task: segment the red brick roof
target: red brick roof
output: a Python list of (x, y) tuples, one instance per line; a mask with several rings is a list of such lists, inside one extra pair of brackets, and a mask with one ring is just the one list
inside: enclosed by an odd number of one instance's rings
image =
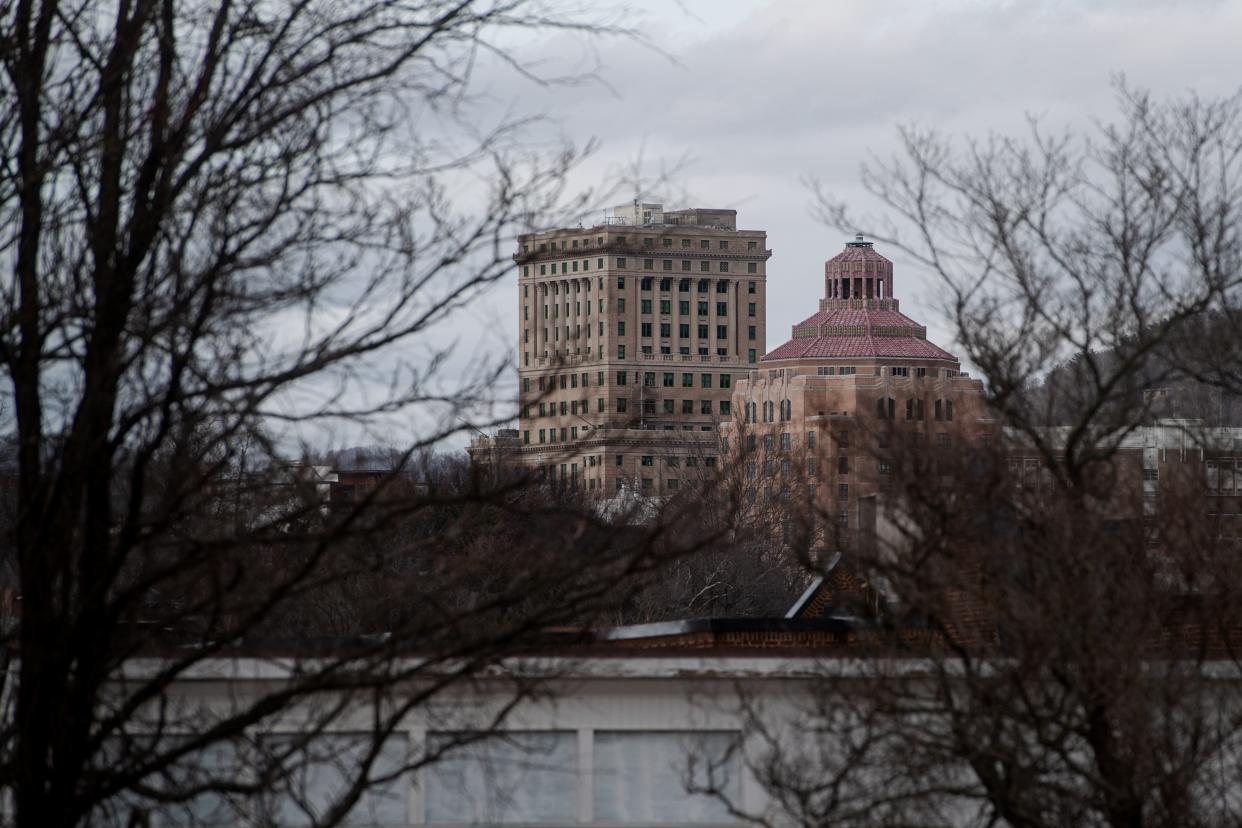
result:
[(855, 243), (848, 243), (844, 250), (828, 260), (826, 264), (842, 261), (877, 261), (891, 264), (890, 260), (876, 252), (870, 243), (862, 243), (860, 235)]
[[(877, 358), (924, 359), (957, 362), (956, 356), (926, 340), (926, 328), (900, 312), (898, 302), (894, 297), (875, 298), (855, 296), (851, 298), (826, 298), (820, 301), (820, 310), (793, 328), (791, 339), (763, 356), (763, 362), (794, 359)], [(826, 263), (826, 271), (836, 262), (865, 260), (891, 263), (860, 237)]]
[(788, 359), (865, 357), (931, 359), (958, 362), (955, 356), (926, 340), (909, 337), (875, 337), (864, 335), (860, 336), (831, 336), (795, 338), (790, 340), (763, 356), (761, 362)]

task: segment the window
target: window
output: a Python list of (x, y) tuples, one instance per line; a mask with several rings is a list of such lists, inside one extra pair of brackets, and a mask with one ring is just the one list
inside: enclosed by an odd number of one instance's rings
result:
[(718, 264), (718, 268), (719, 272), (724, 273), (729, 273), (729, 265), (728, 261), (720, 261)]
[[(492, 735), (465, 745), (448, 748), (443, 757), (426, 768), (426, 822), (434, 824), (487, 824), (573, 822), (577, 817), (577, 734), (573, 732), (507, 732)], [(451, 744), (460, 734), (428, 734), (429, 747), (434, 750)]]
[(653, 259), (648, 258), (643, 260), (643, 268), (647, 270), (654, 270)]
[(627, 399), (622, 397), (617, 399), (617, 405), (616, 409), (618, 413), (626, 413), (627, 409)]
[(756, 303), (750, 302), (747, 306), (748, 317), (756, 317)]
[[(701, 293), (706, 293), (709, 289), (709, 280), (705, 279), (700, 279), (697, 284), (697, 291)], [(699, 311), (702, 313), (706, 313), (706, 309)], [(704, 307), (701, 304), (700, 307)]]
[(617, 324), (617, 334), (620, 336), (624, 336), (626, 331), (625, 330), (625, 320), (620, 320)]
[(726, 389), (731, 387), (731, 374), (719, 374), (719, 388)]
[(648, 299), (642, 299), (640, 302), (640, 312), (643, 314), (652, 314), (652, 300)]
[(622, 386), (627, 385), (627, 372), (623, 370), (617, 372), (616, 377), (616, 384)]
[(671, 288), (671, 279), (665, 278), (660, 279), (660, 291), (665, 292), (669, 291)]
[(642, 337), (651, 337), (653, 329), (652, 323), (648, 322), (642, 322), (640, 325), (640, 333)]
[(674, 373), (670, 372), (665, 372), (662, 377), (663, 383), (663, 387), (674, 387)]
[(729, 282), (725, 280), (721, 280), (717, 282), (716, 289), (717, 294), (727, 294), (728, 290)]
[(712, 400), (700, 400), (700, 413), (704, 415), (712, 415)]
[(709, 780), (728, 798), (735, 802), (741, 791), (738, 750), (733, 750), (739, 736), (730, 732), (697, 732), (595, 731), (594, 818), (596, 822), (627, 823), (734, 823), (720, 798), (701, 793), (686, 793), (687, 781), (694, 787), (706, 787)]
[(679, 315), (686, 316), (690, 315), (690, 302), (687, 300), (681, 300), (678, 304), (678, 311)]
[(756, 281), (749, 281), (748, 283), (747, 290), (748, 294), (754, 294), (757, 292), (756, 285)]
[(681, 414), (685, 415), (692, 415), (694, 412), (693, 400), (682, 400)]
[[(626, 258), (622, 257), (618, 257), (616, 260), (616, 267), (620, 269), (626, 268)], [(625, 277), (617, 277), (617, 287), (624, 290), (625, 284)]]
[(700, 272), (710, 272), (710, 261), (704, 260), (700, 262)]
[(670, 399), (666, 399), (662, 401), (662, 410), (664, 414), (670, 415), (675, 413), (674, 401)]
[(787, 432), (782, 432), (780, 435), (780, 447), (782, 451), (789, 451), (791, 448), (791, 435)]
[(643, 387), (655, 387), (655, 372), (644, 372), (643, 377)]
[(697, 327), (698, 338), (705, 339), (709, 336), (709, 326), (705, 324), (699, 324)]
[(936, 436), (937, 443), (937, 447), (942, 448), (949, 448), (951, 444), (951, 439), (949, 434), (944, 432), (938, 432)]
[(837, 494), (839, 499), (848, 499), (849, 493), (849, 484), (845, 483), (840, 483), (842, 484), (838, 484), (838, 489)]
[(652, 281), (653, 281), (651, 277), (645, 277), (641, 279), (640, 286), (640, 291), (652, 291)]
[(660, 323), (660, 337), (667, 338), (671, 336), (671, 323)]
[[(362, 759), (372, 747), (371, 734), (333, 734), (319, 736), (306, 747), (304, 764), (285, 782), (295, 790), (284, 790), (282, 786), (268, 793), (260, 807), (273, 824), (285, 826), (308, 826), (324, 818), (339, 798), (348, 791)], [(390, 737), (383, 742), (370, 770), (371, 777), (397, 775), (392, 780), (366, 788), (341, 825), (404, 826), (408, 820), (405, 789), (410, 782), (398, 772), (408, 761), (408, 746), (405, 737)], [(263, 736), (266, 751), (277, 753), (301, 744), (303, 735), (277, 735)]]
[(669, 271), (673, 270), (673, 263), (671, 259), (662, 260), (662, 269), (665, 271)]
[(747, 327), (748, 336), (748, 340), (751, 341), (755, 340), (757, 337), (757, 331), (756, 326), (752, 325)]
[(722, 400), (719, 404), (719, 413), (723, 416), (731, 416), (731, 403), (727, 400)]
[(625, 299), (623, 298), (617, 298), (617, 312), (624, 313), (626, 308)]
[(757, 354), (756, 349), (748, 349), (748, 363), (755, 363), (757, 360)]
[[(681, 338), (689, 338), (691, 326), (687, 323), (679, 323), (678, 332), (678, 336)], [(683, 349), (683, 353), (687, 353), (689, 352)]]
[(757, 274), (757, 263), (753, 262), (747, 262), (747, 274)]
[(718, 316), (726, 316), (728, 312), (727, 302), (716, 302), (716, 312)]
[(716, 339), (728, 339), (728, 330), (727, 326), (723, 325), (716, 325)]
[(833, 436), (838, 446), (843, 447), (848, 447), (850, 443), (849, 432), (847, 431), (836, 431)]
[(877, 416), (881, 419), (895, 419), (895, 402), (893, 398), (880, 398), (877, 402)]
[(895, 376), (907, 377), (909, 374), (909, 368), (904, 366), (894, 366), (890, 368), (890, 375)]
[(780, 404), (780, 417), (781, 421), (788, 421), (792, 419), (792, 404), (790, 400), (783, 400)]
[(705, 301), (701, 301), (697, 303), (697, 309), (698, 315), (704, 316), (708, 315), (709, 310), (709, 303)]
[(773, 435), (770, 433), (763, 434), (763, 447), (766, 453), (772, 451), (774, 443)]
[(892, 470), (891, 462), (881, 460), (878, 464), (878, 471), (880, 475), (890, 475)]
[(849, 474), (849, 455), (840, 455), (838, 457), (837, 468), (838, 474)]
[(817, 458), (811, 457), (806, 460), (806, 473), (808, 477), (813, 478), (817, 476), (818, 471), (817, 462)]
[(641, 465), (649, 467), (653, 465), (653, 456), (641, 456)]

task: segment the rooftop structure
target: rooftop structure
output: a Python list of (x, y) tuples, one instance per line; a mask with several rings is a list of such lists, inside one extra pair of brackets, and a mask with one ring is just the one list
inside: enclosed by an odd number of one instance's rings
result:
[(825, 294), (816, 313), (793, 327), (791, 339), (764, 356), (762, 362), (823, 358), (888, 357), (943, 361), (957, 365), (954, 355), (926, 340), (926, 328), (900, 312), (898, 300), (893, 295), (893, 263), (875, 251), (873, 245), (860, 234), (839, 253), (825, 263)]

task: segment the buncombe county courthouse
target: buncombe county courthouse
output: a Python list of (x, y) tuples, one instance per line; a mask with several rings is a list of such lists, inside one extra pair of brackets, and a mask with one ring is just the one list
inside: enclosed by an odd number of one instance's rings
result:
[(859, 237), (826, 263), (824, 296), (815, 315), (794, 327), (792, 340), (765, 354), (766, 270), (770, 255), (763, 230), (738, 230), (736, 211), (711, 209), (663, 210), (660, 204), (638, 203), (613, 209), (603, 224), (590, 228), (559, 229), (521, 236), (515, 257), (519, 270), (521, 412), (515, 450), (521, 461), (570, 486), (609, 495), (627, 485), (645, 494), (672, 493), (723, 460), (725, 446), (767, 449), (753, 460), (756, 471), (821, 481), (825, 504), (842, 513), (857, 495), (873, 493), (886, 471), (868, 440), (877, 419), (941, 447), (987, 435), (996, 426), (983, 409), (981, 384), (961, 374), (957, 358), (926, 340), (926, 329), (901, 313), (893, 293), (893, 265)]
[(614, 493), (627, 483), (648, 494), (667, 492), (719, 463), (718, 425), (731, 419), (734, 382), (757, 364), (764, 351), (766, 261), (770, 256), (764, 231), (737, 230), (736, 211), (708, 209), (664, 211), (660, 204), (638, 203), (613, 209), (603, 224), (591, 228), (561, 229), (521, 236), (516, 256), (519, 272), (521, 410), (516, 451), (523, 463), (543, 469), (554, 479), (589, 492)]

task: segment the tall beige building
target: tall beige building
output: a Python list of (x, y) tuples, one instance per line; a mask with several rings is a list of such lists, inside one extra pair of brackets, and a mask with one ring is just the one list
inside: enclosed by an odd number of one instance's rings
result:
[(600, 225), (544, 231), (521, 236), (516, 256), (519, 278), (519, 339), (521, 398), (517, 456), (560, 482), (592, 492), (612, 493), (627, 483), (648, 494), (673, 492), (695, 477), (698, 469), (716, 465), (717, 425), (730, 419), (734, 383), (756, 364), (765, 351), (766, 231), (737, 229), (735, 210), (697, 209), (666, 211), (657, 203), (636, 203), (614, 208)]

